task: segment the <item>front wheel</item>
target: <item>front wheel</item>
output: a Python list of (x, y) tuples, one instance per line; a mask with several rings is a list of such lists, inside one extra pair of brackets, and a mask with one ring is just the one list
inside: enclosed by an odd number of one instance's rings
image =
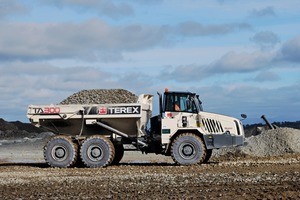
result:
[(175, 163), (182, 165), (190, 165), (203, 163), (203, 162), (206, 157), (206, 149), (203, 140), (198, 136), (192, 133), (184, 133), (176, 137), (172, 144), (171, 149), (171, 156)]
[(206, 156), (203, 162), (204, 163), (208, 163), (208, 162), (212, 155), (212, 149), (207, 149), (206, 154)]

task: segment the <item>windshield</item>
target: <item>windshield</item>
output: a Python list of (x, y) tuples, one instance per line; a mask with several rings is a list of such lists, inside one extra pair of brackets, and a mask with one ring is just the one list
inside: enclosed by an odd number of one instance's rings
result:
[(196, 97), (193, 95), (185, 93), (177, 93), (173, 92), (175, 93), (165, 93), (164, 105), (165, 111), (180, 112), (184, 112), (197, 113), (199, 109), (198, 102), (197, 100), (196, 102)]

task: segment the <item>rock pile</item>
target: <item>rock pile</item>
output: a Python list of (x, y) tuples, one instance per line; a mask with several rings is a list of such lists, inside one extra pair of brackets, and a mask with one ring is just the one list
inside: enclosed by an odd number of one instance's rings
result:
[(76, 93), (68, 97), (59, 104), (106, 104), (113, 103), (111, 104), (122, 103), (135, 103), (137, 100), (137, 96), (134, 94), (126, 90), (122, 89), (95, 89), (91, 90), (83, 90)]
[(262, 134), (255, 136), (250, 137), (245, 140), (249, 144), (241, 150), (248, 155), (257, 156), (272, 156), (283, 155), (287, 153), (300, 153), (300, 130), (289, 128), (277, 128), (279, 129), (271, 130), (267, 130), (262, 133)]
[(43, 132), (44, 130), (38, 128), (28, 123), (23, 123), (18, 121), (14, 122), (8, 122), (0, 118), (0, 140), (5, 139), (13, 139), (27, 137), (34, 137)]
[(283, 155), (289, 153), (300, 153), (300, 130), (296, 129), (288, 128), (279, 128), (272, 130), (264, 130), (261, 134), (254, 136), (249, 137), (244, 141), (248, 144), (246, 146), (237, 148), (231, 148), (216, 150), (214, 150), (213, 156), (218, 157), (226, 155), (230, 155), (232, 156), (236, 155), (238, 156), (243, 155), (247, 155), (257, 157), (276, 156)]

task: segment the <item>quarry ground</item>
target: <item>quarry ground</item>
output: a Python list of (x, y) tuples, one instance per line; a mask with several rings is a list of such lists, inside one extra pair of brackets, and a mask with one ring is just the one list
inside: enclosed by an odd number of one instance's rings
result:
[(238, 148), (215, 151), (208, 164), (189, 166), (176, 166), (170, 157), (151, 154), (145, 155), (138, 152), (126, 152), (119, 165), (95, 169), (76, 167), (64, 169), (58, 168), (52, 168), (45, 164), (43, 156), (43, 147), (53, 134), (48, 132), (34, 133), (31, 127), (21, 123), (13, 124), (2, 121), (0, 128), (0, 199), (300, 199), (300, 131), (292, 129), (282, 129), (267, 131), (259, 135), (246, 138), (247, 146)]
[[(23, 146), (13, 148), (16, 153), (21, 156), (35, 155), (32, 159), (22, 163), (21, 160), (12, 162), (5, 161), (0, 164), (0, 198), (3, 199), (213, 199), (217, 198), (228, 199), (300, 199), (300, 154), (287, 154), (283, 156), (276, 156), (259, 158), (255, 157), (237, 157), (230, 155), (219, 158), (212, 158), (208, 164), (189, 166), (176, 166), (170, 158), (162, 156), (152, 155), (144, 155), (137, 153), (126, 152), (123, 160), (119, 165), (96, 169), (84, 168), (72, 168), (62, 169), (49, 167), (41, 161), (40, 154), (34, 154), (35, 150), (27, 151)], [(15, 155), (10, 153), (10, 158)], [(3, 152), (1, 148), (5, 147), (3, 144), (0, 149)]]

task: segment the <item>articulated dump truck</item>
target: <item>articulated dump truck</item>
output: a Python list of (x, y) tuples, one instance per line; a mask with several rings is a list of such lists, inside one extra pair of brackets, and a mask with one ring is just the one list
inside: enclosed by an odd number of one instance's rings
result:
[(78, 105), (29, 105), (27, 115), (31, 123), (48, 130), (56, 134), (47, 143), (44, 148), (44, 157), (46, 162), (53, 167), (71, 167), (80, 161), (86, 166), (91, 168), (104, 167), (113, 164), (118, 164), (124, 155), (124, 146), (132, 146), (128, 150), (141, 151), (144, 153), (150, 153), (161, 154), (167, 156), (171, 156), (175, 163), (181, 165), (188, 165), (206, 163), (210, 158), (212, 154), (212, 150), (227, 147), (242, 146), (244, 143), (244, 133), (243, 126), (240, 120), (232, 117), (203, 111), (201, 102), (197, 94), (189, 92), (171, 92), (166, 89), (163, 95), (158, 92), (159, 100), (159, 114), (152, 117), (152, 95), (144, 94), (140, 95), (136, 103), (108, 104)]

